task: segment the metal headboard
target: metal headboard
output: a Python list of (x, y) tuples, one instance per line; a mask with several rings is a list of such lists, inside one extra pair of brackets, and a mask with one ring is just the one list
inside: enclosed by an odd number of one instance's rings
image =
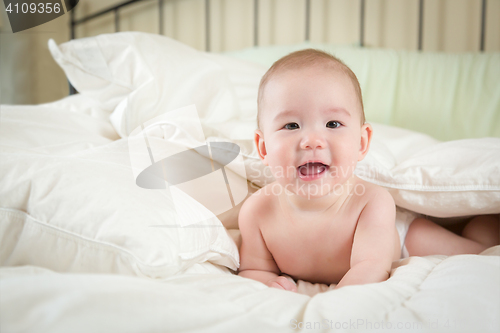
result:
[[(120, 9), (142, 0), (130, 0), (125, 1), (103, 10), (78, 19), (75, 18), (75, 8), (71, 12), (70, 29), (71, 39), (76, 39), (76, 27), (84, 23), (112, 12), (114, 13), (114, 20), (115, 32), (120, 32)], [(259, 0), (253, 0), (253, 29), (253, 42), (254, 46), (259, 46), (259, 19), (258, 15), (259, 11)], [(360, 25), (359, 45), (363, 47), (365, 44), (365, 16), (366, 0), (360, 0), (359, 26)], [(418, 50), (422, 50), (423, 40), (424, 8), (424, 0), (419, 0), (418, 21)], [(205, 0), (205, 50), (210, 52), (210, 0)], [(481, 15), (480, 43), (479, 48), (483, 53), (485, 44), (486, 12), (487, 0), (482, 0)], [(305, 28), (304, 37), (305, 41), (310, 41), (310, 14), (311, 0), (305, 0)], [(163, 8), (163, 3), (170, 0), (150, 0), (158, 2), (159, 22), (159, 34), (164, 35), (163, 27), (164, 25)], [(74, 88), (70, 84), (70, 95), (75, 93)]]

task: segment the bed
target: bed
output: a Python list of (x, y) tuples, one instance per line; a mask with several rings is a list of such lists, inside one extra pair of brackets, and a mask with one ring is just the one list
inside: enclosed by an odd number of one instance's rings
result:
[[(474, 214), (500, 214), (500, 52), (450, 53), (406, 51), (304, 42), (299, 44), (257, 47), (222, 54), (199, 51), (165, 36), (138, 32), (123, 32), (78, 39), (59, 45), (49, 40), (49, 50), (78, 93), (46, 105), (2, 105), (0, 128), (0, 332), (220, 332), (361, 331), (499, 332), (500, 322), (500, 246), (491, 247), (478, 255), (411, 257), (393, 262), (390, 278), (385, 282), (332, 290), (330, 286), (298, 281), (298, 293), (274, 289), (235, 274), (239, 264), (237, 214), (246, 197), (274, 179), (258, 158), (252, 141), (255, 124), (257, 87), (261, 76), (274, 60), (294, 50), (310, 47), (326, 50), (343, 59), (359, 77), (363, 93), (367, 118), (374, 126), (374, 138), (369, 155), (356, 169), (357, 176), (387, 188), (399, 206), (428, 216), (444, 226), (458, 222)], [(158, 162), (189, 151), (197, 153), (189, 179), (157, 185)], [(204, 154), (206, 147), (219, 147), (221, 154)], [(212, 167), (209, 172), (202, 171), (204, 165)]]

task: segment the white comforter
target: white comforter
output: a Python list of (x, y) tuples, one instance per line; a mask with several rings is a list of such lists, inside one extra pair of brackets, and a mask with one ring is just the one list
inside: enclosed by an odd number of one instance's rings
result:
[(356, 332), (369, 330), (386, 331), (481, 332), (498, 332), (500, 325), (500, 247), (496, 246), (479, 256), (467, 255), (450, 257), (436, 256), (423, 258), (413, 257), (395, 263), (390, 279), (382, 283), (350, 287), (318, 294), (313, 297), (270, 288), (260, 283), (229, 274), (187, 274), (159, 280), (117, 275), (57, 273), (33, 266), (0, 268), (1, 332), (225, 332), (288, 332), (302, 328), (306, 331), (349, 331)]
[[(300, 282), (299, 293), (271, 289), (260, 283), (234, 275), (227, 267), (233, 267), (238, 256), (228, 236), (219, 228), (192, 234), (169, 234), (170, 230), (146, 228), (143, 220), (163, 219), (164, 210), (135, 215), (147, 202), (126, 205), (127, 215), (114, 214), (113, 201), (92, 203), (93, 196), (81, 196), (75, 186), (96, 180), (84, 179), (79, 171), (94, 168), (94, 175), (103, 174), (117, 182), (127, 163), (117, 136), (107, 119), (108, 115), (79, 97), (72, 97), (49, 106), (2, 107), (1, 146), (5, 167), (1, 168), (0, 248), (0, 332), (177, 332), (182, 331), (227, 332), (336, 331), (384, 331), (499, 332), (500, 326), (500, 246), (488, 249), (480, 255), (412, 257), (394, 263), (390, 279), (382, 283), (348, 287), (315, 294), (320, 288)], [(50, 170), (73, 171), (76, 179), (70, 188), (64, 188), (64, 177), (47, 180)], [(39, 178), (37, 156), (51, 163)], [(110, 213), (95, 229), (99, 211)], [(133, 188), (116, 182), (122, 195)], [(168, 237), (168, 247), (161, 243), (162, 236)], [(206, 249), (195, 242), (207, 241)], [(135, 243), (131, 236), (144, 237)], [(190, 244), (189, 235), (197, 238)], [(31, 172), (23, 178), (22, 172)]]

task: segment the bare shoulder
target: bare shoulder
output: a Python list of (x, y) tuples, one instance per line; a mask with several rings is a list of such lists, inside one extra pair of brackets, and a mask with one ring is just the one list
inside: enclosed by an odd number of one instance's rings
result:
[(260, 221), (264, 220), (268, 215), (272, 208), (275, 197), (270, 190), (270, 186), (274, 184), (269, 184), (255, 192), (251, 196), (246, 199), (241, 208), (238, 218), (238, 223), (241, 230), (248, 223), (256, 224)]
[(356, 194), (360, 195), (367, 203), (372, 201), (383, 202), (387, 201), (392, 204), (394, 204), (394, 200), (388, 190), (380, 186), (363, 180), (357, 177), (357, 181), (355, 186), (355, 190)]
[[(372, 213), (395, 214), (395, 203), (393, 198), (389, 191), (382, 187), (378, 185), (370, 183), (358, 178), (357, 186), (362, 188), (363, 190), (360, 195), (364, 206), (364, 211), (368, 211)], [(356, 192), (360, 192), (359, 190)]]

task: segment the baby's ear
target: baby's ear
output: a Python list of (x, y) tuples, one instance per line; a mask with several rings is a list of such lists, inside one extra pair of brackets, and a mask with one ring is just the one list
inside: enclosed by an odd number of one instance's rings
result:
[(255, 131), (254, 140), (255, 144), (257, 148), (257, 151), (261, 159), (265, 165), (269, 165), (266, 159), (267, 153), (265, 145), (264, 137), (262, 131), (258, 130)]
[(368, 152), (372, 136), (373, 130), (370, 124), (366, 123), (361, 127), (361, 136), (360, 149), (358, 157), (358, 161), (361, 161), (365, 157)]

